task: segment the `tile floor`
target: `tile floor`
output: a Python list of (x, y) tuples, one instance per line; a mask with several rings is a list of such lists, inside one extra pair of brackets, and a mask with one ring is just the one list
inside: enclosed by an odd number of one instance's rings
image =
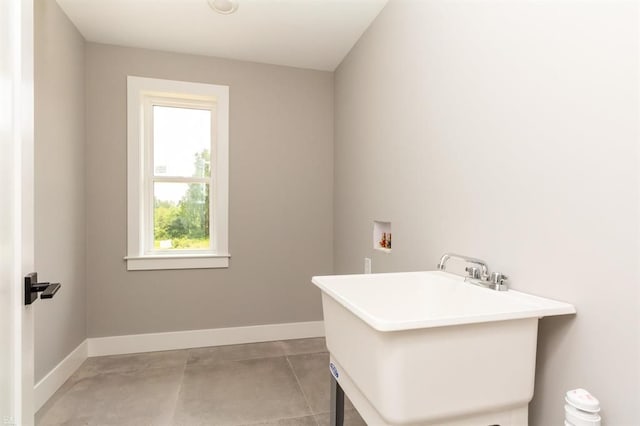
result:
[[(89, 358), (40, 410), (36, 416), (36, 426), (65, 425), (118, 425), (153, 426), (168, 425), (181, 426), (204, 425), (320, 426), (329, 425), (329, 383), (328, 360), (324, 339), (320, 338), (136, 354)], [(347, 400), (345, 406), (345, 426), (367, 426)]]

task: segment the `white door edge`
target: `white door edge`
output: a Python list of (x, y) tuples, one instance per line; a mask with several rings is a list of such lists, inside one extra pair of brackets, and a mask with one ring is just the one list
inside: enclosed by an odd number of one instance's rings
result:
[(33, 96), (33, 0), (3, 0), (0, 4), (0, 197), (2, 205), (0, 215), (0, 343), (6, 350), (0, 352), (0, 423), (7, 425), (30, 425), (34, 424), (33, 397), (34, 360), (33, 355), (33, 309), (24, 307), (23, 276), (34, 269), (34, 230), (33, 213), (34, 204), (33, 131), (34, 127), (33, 116), (34, 101)]

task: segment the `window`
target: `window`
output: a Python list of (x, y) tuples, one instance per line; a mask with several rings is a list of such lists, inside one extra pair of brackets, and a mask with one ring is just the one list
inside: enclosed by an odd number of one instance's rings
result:
[(145, 78), (128, 76), (128, 252), (126, 258), (128, 270), (212, 268), (228, 267), (229, 260), (228, 247), (228, 127), (229, 105), (228, 86)]

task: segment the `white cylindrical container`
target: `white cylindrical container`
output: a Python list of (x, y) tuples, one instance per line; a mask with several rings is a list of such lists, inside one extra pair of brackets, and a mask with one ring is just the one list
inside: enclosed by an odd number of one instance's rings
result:
[(568, 404), (565, 404), (565, 423), (568, 422), (574, 426), (601, 426), (601, 417), (596, 413), (589, 413), (578, 409)]
[(566, 403), (564, 407), (565, 411), (565, 426), (601, 426), (601, 417), (597, 414), (600, 410), (600, 404), (598, 400), (585, 389), (578, 388), (567, 392), (565, 398)]
[(600, 411), (600, 404), (597, 398), (590, 394), (587, 390), (579, 388), (579, 389), (570, 390), (566, 394), (565, 401), (570, 405), (580, 410), (585, 411), (591, 413), (596, 413)]

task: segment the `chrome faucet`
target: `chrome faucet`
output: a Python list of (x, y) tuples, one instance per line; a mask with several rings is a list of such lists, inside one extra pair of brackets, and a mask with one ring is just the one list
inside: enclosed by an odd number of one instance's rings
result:
[(468, 267), (464, 269), (469, 273), (472, 278), (488, 279), (489, 276), (488, 271), (488, 267), (485, 261), (478, 259), (466, 256), (450, 253), (445, 253), (441, 258), (439, 263), (437, 266), (439, 270), (446, 271), (446, 264), (450, 258), (456, 258), (464, 261), (468, 263), (476, 264), (481, 267), (481, 272), (476, 270), (478, 268), (470, 268)]
[(506, 282), (508, 278), (507, 276), (497, 272), (489, 274), (488, 267), (485, 261), (476, 258), (450, 253), (446, 253), (441, 257), (436, 269), (443, 271), (446, 271), (446, 264), (450, 258), (454, 258), (459, 259), (467, 263), (473, 264), (478, 266), (468, 266), (464, 269), (468, 274), (464, 280), (476, 285), (497, 290), (507, 290), (508, 288)]

